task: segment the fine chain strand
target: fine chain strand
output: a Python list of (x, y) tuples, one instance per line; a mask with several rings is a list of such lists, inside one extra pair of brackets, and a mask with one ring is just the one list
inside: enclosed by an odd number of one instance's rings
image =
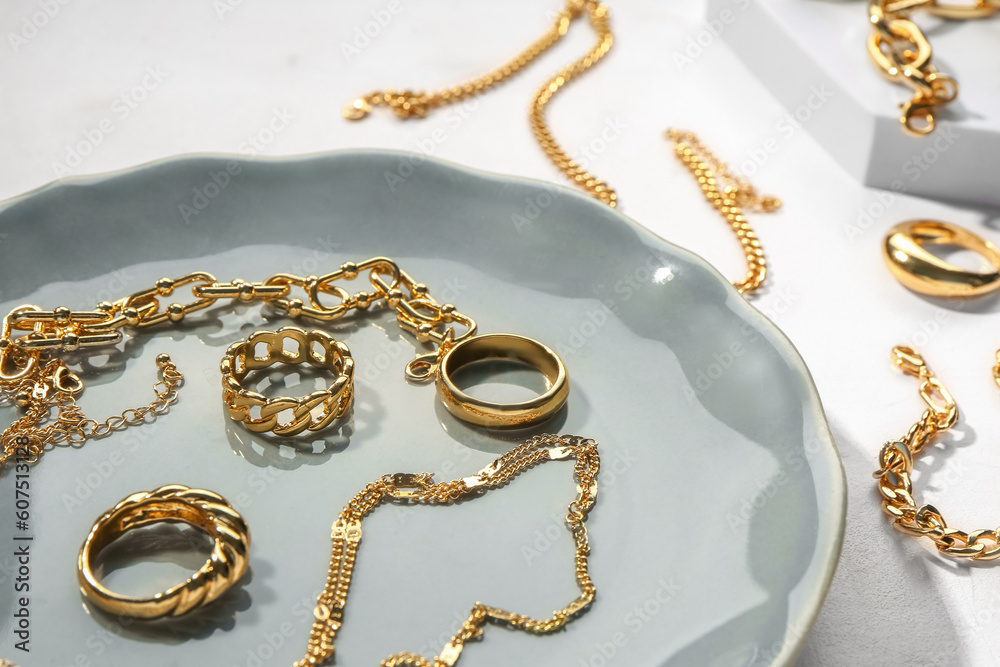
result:
[(781, 202), (777, 198), (759, 195), (750, 183), (732, 176), (725, 164), (714, 155), (693, 133), (670, 128), (665, 137), (674, 142), (675, 154), (697, 181), (705, 197), (718, 211), (729, 224), (741, 245), (747, 263), (747, 273), (742, 280), (733, 282), (739, 293), (747, 295), (758, 289), (764, 281), (767, 273), (765, 256), (760, 243), (744, 214), (743, 207), (748, 207), (760, 212), (772, 212), (780, 208)]
[[(138, 426), (149, 422), (149, 417), (163, 414), (177, 401), (179, 388), (183, 381), (183, 376), (167, 354), (160, 354), (156, 361), (161, 379), (153, 387), (156, 398), (147, 405), (125, 410), (119, 415), (110, 417), (100, 423), (85, 417), (71, 392), (56, 390), (43, 397), (28, 398), (35, 387), (26, 382), (14, 390), (16, 403), (27, 402), (25, 415), (11, 424), (0, 436), (0, 468), (15, 456), (20, 438), (27, 438), (27, 451), (31, 462), (37, 462), (48, 447), (65, 443), (80, 445), (91, 439), (99, 439), (132, 426)], [(55, 368), (66, 368), (60, 360), (52, 360), (45, 370), (50, 376)], [(52, 408), (58, 410), (55, 422), (42, 426)]]
[[(415, 281), (390, 258), (375, 257), (360, 263), (348, 262), (324, 276), (299, 276), (278, 272), (258, 284), (238, 279), (220, 283), (210, 273), (196, 272), (175, 279), (161, 278), (155, 285), (114, 302), (101, 302), (93, 311), (74, 311), (62, 306), (47, 312), (32, 304), (17, 307), (4, 318), (0, 335), (0, 398), (25, 410), (25, 414), (0, 435), (0, 466), (14, 458), (20, 438), (28, 437), (35, 462), (49, 445), (67, 442), (76, 445), (149, 420), (152, 415), (163, 414), (175, 400), (184, 377), (166, 354), (156, 357), (162, 380), (153, 387), (157, 398), (146, 406), (127, 410), (100, 423), (86, 418), (74, 399), (83, 389), (83, 382), (58, 358), (47, 359), (50, 354), (114, 345), (122, 340), (122, 329), (140, 329), (167, 323), (180, 323), (188, 314), (207, 308), (222, 298), (243, 303), (262, 301), (292, 317), (331, 322), (355, 310), (365, 310), (381, 303), (394, 310), (401, 328), (412, 333), (418, 342), (437, 344), (436, 351), (418, 355), (407, 367), (407, 378), (418, 382), (431, 379), (442, 357), (454, 344), (476, 333), (476, 322), (449, 304), (441, 304), (432, 298), (426, 285)], [(365, 273), (373, 289), (350, 293), (339, 285)], [(180, 288), (189, 287), (193, 298), (188, 304), (161, 302)], [(53, 407), (59, 413), (53, 423), (45, 424)], [(293, 296), (293, 289), (303, 292), (304, 299)], [(459, 335), (452, 324), (465, 328)]]
[[(906, 534), (926, 537), (932, 540), (939, 552), (952, 557), (980, 560), (992, 560), (1000, 557), (1000, 528), (967, 532), (950, 528), (939, 511), (930, 504), (917, 505), (913, 495), (912, 481), (913, 461), (936, 435), (948, 430), (957, 423), (959, 413), (955, 400), (926, 364), (920, 354), (910, 348), (899, 346), (893, 349), (893, 360), (907, 373), (921, 380), (919, 393), (928, 407), (902, 438), (888, 442), (882, 446), (878, 457), (879, 469), (873, 473), (884, 511), (893, 521), (893, 527)], [(993, 369), (994, 380), (1000, 385), (1000, 351)]]
[(293, 667), (312, 667), (329, 663), (334, 656), (337, 633), (342, 626), (344, 611), (362, 536), (361, 521), (384, 501), (440, 505), (448, 505), (465, 498), (473, 498), (502, 487), (524, 471), (545, 461), (575, 459), (574, 478), (577, 483), (577, 498), (569, 504), (565, 523), (573, 536), (576, 549), (574, 568), (581, 595), (548, 618), (540, 620), (477, 602), (459, 631), (432, 661), (415, 653), (397, 653), (382, 661), (379, 667), (452, 667), (458, 660), (466, 642), (481, 638), (486, 622), (500, 623), (525, 632), (543, 634), (555, 632), (591, 605), (597, 590), (589, 574), (588, 559), (590, 548), (585, 521), (596, 499), (600, 463), (596, 441), (575, 436), (538, 435), (511, 450), (475, 475), (448, 482), (434, 483), (429, 473), (387, 475), (369, 484), (351, 499), (341, 512), (332, 529), (332, 554), (323, 592), (318, 597), (305, 656)]
[(377, 91), (357, 99), (344, 109), (344, 116), (351, 120), (362, 119), (374, 106), (388, 106), (398, 118), (425, 117), (431, 109), (441, 107), (487, 91), (510, 78), (551, 48), (566, 35), (572, 22), (586, 13), (591, 26), (597, 34), (597, 41), (584, 56), (552, 77), (535, 94), (530, 105), (529, 120), (534, 136), (547, 157), (566, 177), (593, 197), (612, 207), (617, 207), (617, 194), (610, 186), (583, 168), (566, 153), (555, 139), (545, 118), (546, 106), (559, 90), (592, 67), (610, 51), (614, 40), (610, 27), (608, 7), (595, 0), (569, 0), (545, 35), (504, 65), (486, 74), (465, 83), (434, 92), (416, 92), (408, 90), (393, 90)]

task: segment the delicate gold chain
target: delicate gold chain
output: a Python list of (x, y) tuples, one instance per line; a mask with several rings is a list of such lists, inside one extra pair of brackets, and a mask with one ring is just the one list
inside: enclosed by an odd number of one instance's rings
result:
[[(476, 333), (476, 322), (449, 304), (435, 302), (425, 284), (416, 282), (391, 259), (376, 257), (360, 263), (347, 262), (334, 271), (319, 277), (278, 273), (259, 283), (236, 280), (220, 283), (209, 273), (195, 272), (176, 279), (162, 278), (153, 286), (113, 302), (103, 302), (92, 311), (73, 311), (63, 306), (47, 312), (32, 304), (17, 307), (4, 318), (0, 335), (0, 397), (26, 409), (26, 415), (12, 424), (0, 437), (0, 466), (15, 454), (18, 437), (29, 437), (36, 461), (47, 445), (68, 442), (78, 444), (146, 421), (150, 414), (162, 414), (177, 398), (177, 389), (184, 378), (166, 354), (156, 357), (162, 380), (154, 388), (157, 398), (147, 406), (129, 410), (102, 423), (87, 419), (74, 401), (84, 384), (60, 359), (46, 359), (50, 354), (113, 345), (122, 340), (122, 328), (142, 329), (166, 323), (179, 323), (190, 313), (207, 308), (223, 298), (244, 303), (263, 301), (291, 316), (331, 322), (354, 310), (365, 310), (381, 302), (394, 309), (400, 326), (414, 335), (418, 342), (437, 344), (437, 350), (416, 356), (406, 368), (407, 378), (416, 381), (428, 380), (450, 346)], [(341, 286), (341, 281), (352, 281), (365, 272), (374, 291), (359, 291), (352, 295)], [(181, 287), (190, 287), (193, 299), (186, 304), (164, 302)], [(59, 410), (55, 423), (43, 425), (53, 407)], [(303, 298), (293, 297), (293, 288), (303, 292)], [(454, 323), (465, 330), (456, 334)]]
[[(14, 422), (0, 436), (0, 466), (15, 457), (19, 438), (27, 437), (27, 449), (31, 462), (37, 462), (48, 446), (69, 443), (79, 445), (90, 439), (100, 439), (116, 431), (147, 423), (150, 415), (164, 414), (177, 399), (177, 391), (184, 378), (167, 354), (159, 354), (156, 361), (161, 380), (154, 385), (155, 399), (146, 406), (126, 410), (119, 415), (110, 417), (101, 423), (86, 418), (76, 402), (74, 393), (52, 382), (51, 378), (67, 370), (65, 364), (59, 359), (50, 361), (39, 376), (27, 379), (8, 389), (0, 382), (0, 392), (13, 394), (15, 403), (26, 408), (26, 414)], [(52, 408), (56, 409), (58, 418), (53, 422), (43, 426)]]
[(545, 118), (546, 105), (561, 88), (593, 66), (609, 52), (613, 44), (606, 5), (594, 0), (568, 0), (566, 6), (556, 17), (555, 23), (546, 34), (509, 62), (485, 75), (462, 84), (434, 92), (416, 92), (408, 90), (394, 90), (378, 91), (357, 99), (344, 109), (344, 117), (353, 120), (361, 119), (375, 106), (388, 106), (398, 118), (425, 117), (431, 109), (447, 105), (487, 91), (518, 72), (552, 47), (567, 34), (570, 24), (586, 12), (592, 27), (597, 34), (597, 41), (587, 54), (559, 72), (537, 91), (531, 104), (530, 123), (536, 139), (547, 156), (570, 180), (596, 198), (612, 207), (617, 206), (617, 194), (607, 184), (584, 169), (568, 156), (552, 135)]
[(781, 207), (781, 201), (775, 197), (759, 195), (750, 183), (733, 177), (726, 166), (691, 132), (669, 129), (665, 136), (675, 143), (675, 154), (696, 179), (705, 197), (729, 223), (743, 249), (748, 269), (743, 281), (733, 282), (739, 292), (749, 294), (760, 287), (766, 276), (766, 261), (761, 245), (743, 213), (742, 207), (749, 207), (758, 212), (772, 212)]
[(310, 667), (326, 663), (334, 657), (336, 636), (342, 625), (345, 607), (362, 534), (361, 520), (386, 501), (446, 505), (502, 487), (522, 472), (538, 464), (553, 460), (575, 459), (574, 475), (578, 497), (569, 504), (565, 523), (573, 536), (576, 548), (575, 563), (576, 580), (581, 594), (564, 608), (554, 611), (552, 617), (540, 620), (477, 602), (459, 631), (433, 661), (412, 653), (396, 654), (382, 661), (380, 667), (451, 667), (457, 662), (465, 643), (482, 637), (484, 625), (490, 621), (530, 633), (547, 634), (558, 630), (593, 603), (596, 589), (588, 572), (589, 543), (585, 520), (596, 499), (600, 462), (595, 441), (574, 436), (539, 435), (508, 452), (475, 475), (448, 482), (434, 483), (430, 474), (403, 474), (387, 475), (368, 485), (353, 498), (341, 512), (332, 530), (332, 556), (324, 590), (318, 597), (305, 658), (295, 663), (295, 667)]
[[(949, 429), (958, 422), (958, 409), (955, 400), (926, 364), (920, 354), (910, 348), (898, 346), (893, 349), (893, 358), (903, 371), (921, 380), (920, 395), (928, 407), (903, 438), (888, 442), (880, 448), (879, 461), (880, 468), (874, 474), (882, 501), (883, 510), (893, 519), (893, 527), (907, 534), (931, 538), (940, 552), (954, 557), (990, 560), (1000, 557), (1000, 528), (989, 530), (978, 530), (968, 533), (948, 527), (940, 512), (934, 506), (927, 504), (917, 506), (912, 494), (911, 476), (913, 468), (913, 460), (936, 435)], [(994, 379), (1000, 387), (1000, 352), (997, 353), (997, 363), (992, 370)]]
[(900, 122), (904, 131), (913, 136), (924, 136), (935, 130), (937, 109), (953, 101), (959, 93), (958, 83), (953, 77), (938, 72), (932, 62), (932, 48), (924, 33), (910, 18), (911, 12), (920, 8), (937, 17), (954, 20), (979, 19), (993, 16), (1000, 8), (1000, 0), (978, 0), (968, 5), (946, 4), (933, 0), (869, 0), (869, 16), (872, 32), (868, 41), (868, 52), (873, 63), (887, 79), (907, 85), (913, 92), (913, 98), (901, 106)]

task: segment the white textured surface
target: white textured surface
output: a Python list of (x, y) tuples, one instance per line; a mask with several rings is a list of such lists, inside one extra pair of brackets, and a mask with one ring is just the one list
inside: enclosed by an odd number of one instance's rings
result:
[[(893, 343), (917, 343), (963, 406), (963, 423), (945, 449), (935, 448), (918, 465), (918, 493), (963, 528), (991, 527), (1000, 517), (995, 481), (1000, 455), (984, 435), (995, 427), (996, 390), (988, 374), (996, 339), (997, 300), (978, 301), (961, 308), (926, 301), (900, 288), (880, 264), (881, 233), (899, 220), (930, 216), (955, 221), (996, 240), (997, 215), (899, 196), (894, 198), (860, 187), (802, 131), (783, 122), (785, 112), (719, 39), (703, 37), (704, 3), (620, 1), (612, 4), (617, 43), (608, 60), (558, 98), (550, 113), (557, 137), (576, 154), (606, 131), (607, 147), (590, 158), (591, 168), (618, 189), (624, 212), (671, 241), (697, 251), (734, 277), (744, 269), (730, 233), (704, 201), (659, 134), (670, 124), (695, 130), (726, 159), (739, 164), (769, 146), (772, 152), (752, 176), (762, 190), (781, 196), (786, 206), (778, 216), (753, 216), (773, 269), (768, 288), (754, 302), (790, 336), (813, 371), (844, 459), (851, 494), (845, 553), (827, 603), (803, 653), (802, 665), (990, 665), (1000, 660), (1000, 596), (996, 569), (940, 561), (925, 545), (890, 530), (877, 507), (870, 474), (881, 442), (902, 433), (922, 409), (913, 381), (897, 373), (886, 360)], [(558, 2), (455, 3), (444, 0), (405, 1), (379, 36), (347, 62), (342, 48), (388, 1), (263, 3), (259, 0), (148, 2), (69, 0), (32, 39), (14, 51), (8, 34), (20, 31), (44, 2), (9, 0), (0, 9), (3, 103), (0, 107), (0, 197), (15, 195), (54, 179), (54, 164), (106, 118), (113, 128), (72, 173), (92, 173), (125, 167), (164, 156), (197, 151), (246, 152), (279, 113), (293, 116), (259, 152), (272, 156), (350, 147), (432, 149), (435, 155), (474, 167), (563, 182), (531, 138), (524, 109), (539, 82), (591, 43), (589, 28), (577, 23), (566, 42), (514, 81), (470, 104), (465, 113), (442, 111), (424, 121), (403, 123), (381, 113), (359, 125), (342, 121), (339, 109), (355, 95), (380, 87), (433, 87), (452, 83), (493, 66), (539, 34)], [(148, 67), (167, 74), (134, 110), (115, 101), (141, 83)], [(708, 44), (692, 62), (680, 65), (676, 58), (699, 33)]]

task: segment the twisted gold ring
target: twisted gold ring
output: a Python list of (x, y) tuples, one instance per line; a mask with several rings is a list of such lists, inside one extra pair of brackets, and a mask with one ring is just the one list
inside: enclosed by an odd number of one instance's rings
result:
[[(269, 431), (281, 436), (293, 436), (305, 430), (318, 431), (345, 415), (353, 403), (354, 389), (354, 363), (349, 350), (345, 344), (318, 330), (307, 331), (289, 325), (274, 332), (262, 331), (255, 332), (246, 340), (235, 343), (229, 347), (221, 363), (223, 396), (229, 416), (255, 432)], [(268, 399), (260, 393), (247, 390), (241, 384), (251, 371), (267, 368), (276, 363), (295, 364), (308, 363), (314, 367), (332, 372), (337, 378), (327, 389), (314, 392), (302, 397), (282, 397)], [(292, 420), (282, 423), (278, 418), (284, 411), (292, 411)], [(266, 344), (267, 354), (258, 357), (255, 350), (259, 344)], [(291, 351), (285, 347), (285, 342), (291, 340), (296, 346)], [(323, 408), (318, 415), (312, 413), (317, 407)], [(259, 417), (251, 413), (259, 408)]]
[[(942, 297), (968, 297), (982, 295), (1000, 288), (1000, 250), (990, 242), (969, 231), (955, 225), (932, 220), (916, 220), (902, 223), (892, 228), (886, 237), (883, 249), (883, 255), (888, 267), (895, 277), (908, 288), (926, 295)], [(932, 245), (950, 245), (974, 252), (987, 260), (992, 267), (992, 271), (980, 272), (966, 270), (949, 263), (930, 253), (925, 247)]]
[[(181, 615), (212, 602), (237, 582), (247, 570), (250, 533), (242, 517), (224, 498), (212, 492), (179, 485), (167, 485), (148, 492), (135, 493), (125, 498), (97, 519), (81, 548), (78, 560), (78, 577), (81, 593), (94, 605), (110, 613), (145, 619)], [(200, 529), (215, 540), (210, 559), (188, 580), (154, 596), (141, 598), (120, 595), (109, 590), (99, 582), (92, 569), (92, 562), (103, 548), (130, 529), (146, 526), (158, 522), (185, 523)]]

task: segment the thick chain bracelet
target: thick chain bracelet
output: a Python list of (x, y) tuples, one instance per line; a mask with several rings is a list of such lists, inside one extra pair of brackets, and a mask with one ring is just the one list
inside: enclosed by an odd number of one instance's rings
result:
[[(907, 347), (895, 347), (892, 358), (903, 371), (921, 380), (919, 392), (928, 407), (903, 438), (891, 441), (882, 446), (879, 455), (879, 469), (874, 474), (884, 510), (893, 520), (893, 526), (903, 533), (930, 538), (940, 552), (952, 557), (990, 560), (1000, 557), (1000, 528), (966, 532), (948, 527), (941, 513), (930, 504), (917, 505), (912, 495), (913, 489), (911, 479), (913, 460), (937, 434), (946, 431), (956, 424), (958, 419), (958, 407), (952, 395), (928, 367), (919, 353)], [(994, 378), (1000, 386), (1000, 352), (993, 370)]]

